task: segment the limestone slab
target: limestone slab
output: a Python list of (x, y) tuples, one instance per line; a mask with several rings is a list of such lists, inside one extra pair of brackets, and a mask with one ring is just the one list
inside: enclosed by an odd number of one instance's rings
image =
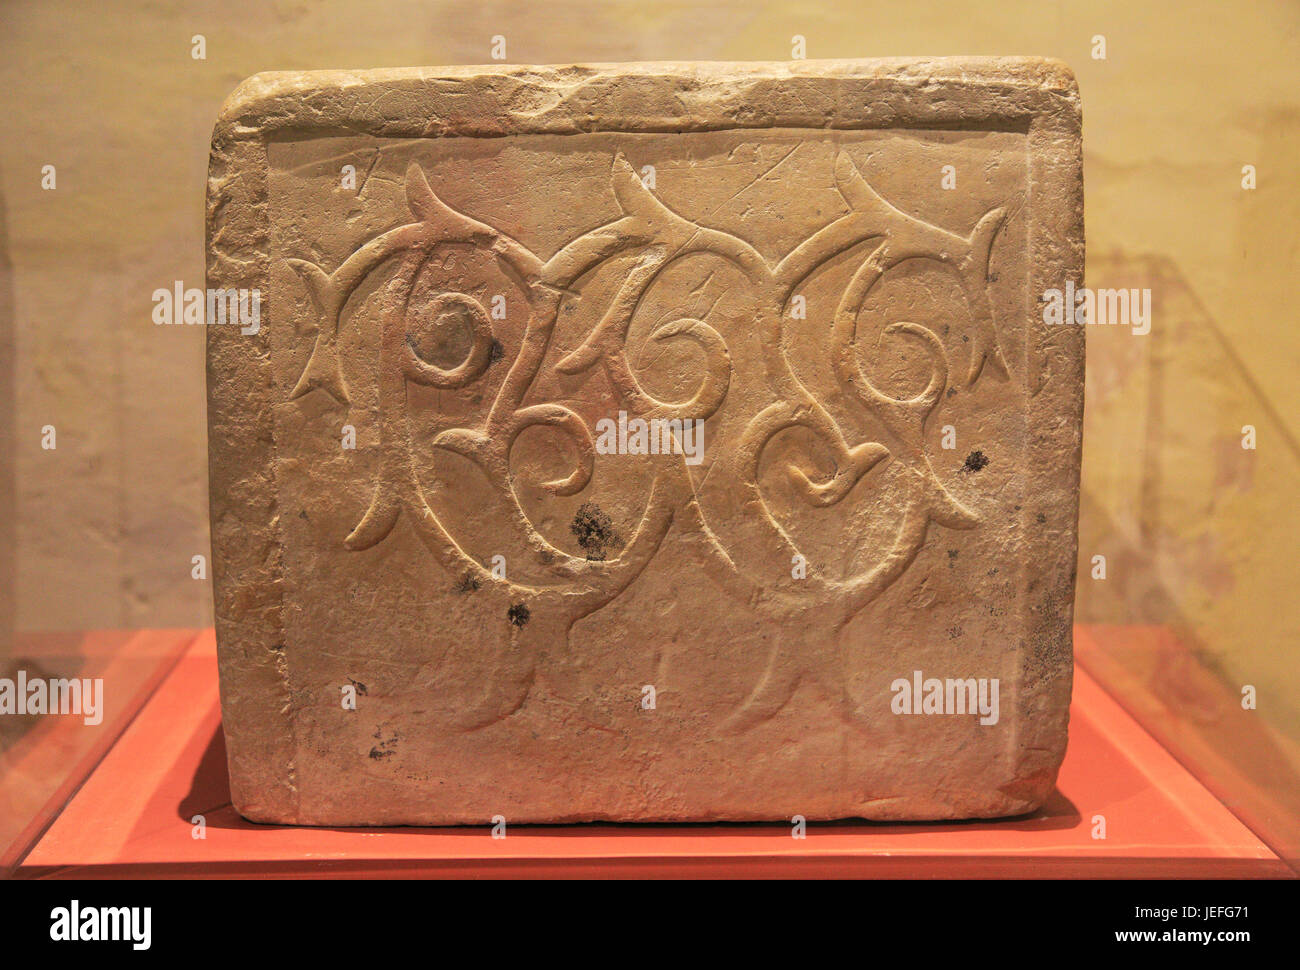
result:
[(1015, 815), (1035, 809), (1051, 790), (1067, 739), (1083, 379), (1083, 328), (1044, 323), (1039, 295), (1083, 275), (1080, 105), (1073, 76), (1058, 62), (1019, 58), (458, 68), (256, 75), (229, 97), (214, 131), (208, 193), (208, 288), (260, 293), (258, 327), (209, 326), (208, 367), (211, 528), (223, 715), (235, 807), (254, 821), (324, 825), (471, 824), (613, 820), (937, 819)]

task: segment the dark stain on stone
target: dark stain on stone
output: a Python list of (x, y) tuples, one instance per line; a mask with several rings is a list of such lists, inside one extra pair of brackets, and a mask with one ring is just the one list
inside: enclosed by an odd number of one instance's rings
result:
[(367, 695), (368, 691), (366, 685), (349, 678), (349, 682), (355, 689), (357, 694), (362, 695)]
[(1045, 514), (1041, 513), (1036, 514), (1036, 521), (1040, 524), (1046, 524), (1047, 520)]
[(466, 594), (477, 591), (480, 587), (478, 579), (472, 574), (466, 573), (458, 582), (454, 588), (455, 593)]
[(301, 509), (299, 513), (299, 517), (304, 520), (308, 520), (308, 515), (305, 509)]
[(498, 362), (504, 355), (504, 348), (499, 339), (493, 338), (489, 352), (489, 365)]
[(379, 740), (379, 744), (370, 749), (369, 757), (374, 760), (380, 760), (390, 757), (395, 753), (393, 749), (401, 738), (395, 731), (386, 741), (382, 739), (383, 730), (381, 725), (374, 733), (373, 737)]
[(605, 561), (609, 548), (620, 542), (613, 529), (611, 519), (592, 502), (586, 502), (579, 508), (569, 529), (585, 553), (588, 561)]
[(510, 606), (507, 613), (508, 620), (513, 625), (517, 627), (522, 627), (530, 620), (530, 612), (525, 603), (519, 603)]
[(965, 460), (963, 471), (971, 473), (977, 472), (986, 467), (989, 463), (989, 459), (984, 455), (982, 451), (977, 450), (970, 453)]

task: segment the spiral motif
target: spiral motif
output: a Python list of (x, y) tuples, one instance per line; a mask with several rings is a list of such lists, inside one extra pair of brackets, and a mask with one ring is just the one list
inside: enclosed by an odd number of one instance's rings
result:
[[(636, 579), (656, 553), (675, 517), (682, 517), (718, 559), (722, 582), (754, 605), (790, 596), (844, 623), (904, 572), (921, 549), (929, 523), (971, 529), (979, 520), (948, 495), (924, 452), (924, 424), (948, 387), (949, 367), (943, 344), (933, 332), (917, 323), (893, 322), (884, 331), (892, 339), (919, 341), (930, 357), (927, 387), (908, 399), (889, 397), (873, 385), (856, 354), (858, 314), (882, 274), (906, 259), (930, 257), (957, 272), (974, 313), (970, 386), (989, 364), (1006, 374), (985, 284), (992, 242), (1005, 216), (1001, 207), (988, 214), (964, 237), (907, 215), (878, 196), (844, 152), (835, 163), (834, 180), (850, 211), (816, 232), (775, 265), (735, 235), (695, 223), (671, 210), (649, 191), (620, 153), (610, 176), (622, 217), (578, 237), (546, 261), (495, 228), (451, 208), (433, 192), (418, 164), (407, 168), (407, 201), (416, 220), (368, 241), (330, 275), (304, 260), (289, 260), (324, 319), (291, 399), (318, 388), (348, 404), (337, 347), (344, 309), (353, 293), (379, 266), (397, 257), (401, 267), (386, 285), (379, 379), (381, 466), (370, 506), (345, 544), (361, 550), (383, 540), (403, 512), (444, 567), (508, 595), (514, 615), (533, 616), (529, 629), (563, 628), (605, 605)], [(563, 295), (577, 293), (586, 277), (611, 258), (641, 253), (591, 333), (553, 366), (559, 374), (577, 375), (599, 365), (628, 410), (642, 418), (705, 419), (720, 409), (732, 384), (732, 353), (715, 327), (689, 313), (653, 329), (651, 341), (691, 340), (701, 352), (704, 373), (688, 401), (661, 401), (643, 387), (629, 360), (627, 341), (633, 318), (651, 288), (669, 266), (686, 256), (708, 254), (732, 266), (758, 295), (754, 332), (760, 342), (768, 399), (749, 419), (738, 442), (714, 457), (715, 481), (742, 492), (740, 505), (759, 512), (743, 525), (752, 562), (787, 564), (798, 548), (767, 507), (758, 487), (759, 460), (772, 437), (794, 426), (809, 430), (828, 446), (835, 467), (815, 482), (810, 471), (790, 463), (786, 470), (798, 496), (816, 509), (842, 501), (871, 468), (893, 456), (906, 468), (896, 536), (871, 568), (840, 583), (813, 575), (797, 584), (778, 576), (746, 575), (705, 520), (695, 485), (684, 461), (656, 461), (645, 514), (617, 556), (592, 560), (565, 554), (540, 535), (515, 494), (509, 456), (521, 432), (537, 426), (560, 431), (575, 447), (572, 472), (538, 487), (557, 496), (574, 496), (590, 484), (596, 464), (592, 431), (575, 411), (557, 402), (524, 404), (547, 355)], [(461, 547), (426, 502), (417, 469), (407, 404), (407, 383), (447, 390), (468, 387), (486, 375), (500, 349), (487, 311), (476, 297), (449, 289), (426, 299), (419, 276), (435, 249), (445, 244), (467, 246), (494, 257), (527, 298), (528, 318), (517, 350), (480, 426), (442, 430), (432, 442), (476, 463), (513, 501), (509, 517), (554, 582), (535, 586), (493, 574)], [(798, 376), (786, 358), (785, 310), (797, 288), (835, 257), (871, 239), (876, 247), (853, 274), (830, 324), (831, 360), (842, 389), (879, 418), (887, 440), (854, 442)], [(491, 685), (465, 724), (476, 727), (507, 715), (522, 703), (530, 685), (536, 648), (504, 654), (496, 663), (510, 675)], [(736, 716), (741, 727), (780, 708), (814, 659), (783, 659), (776, 643), (761, 681)], [(452, 320), (467, 330), (470, 346), (456, 366), (443, 366), (421, 351), (440, 324)]]
[(413, 314), (408, 306), (407, 314), (406, 348), (403, 363), (403, 372), (408, 379), (416, 383), (441, 389), (457, 389), (471, 384), (485, 373), (490, 363), (494, 338), (487, 312), (480, 302), (467, 294), (456, 292), (445, 292), (437, 295), (422, 316), (430, 323), (435, 323), (444, 316), (453, 315), (469, 328), (472, 341), (470, 349), (464, 361), (452, 369), (443, 369), (424, 359), (418, 351), (418, 331), (411, 327)]

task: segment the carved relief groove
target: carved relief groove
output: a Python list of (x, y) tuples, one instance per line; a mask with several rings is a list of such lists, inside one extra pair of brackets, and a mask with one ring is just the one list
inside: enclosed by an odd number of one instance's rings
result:
[[(512, 714), (526, 699), (546, 636), (565, 638), (573, 622), (603, 607), (634, 581), (656, 553), (675, 520), (705, 539), (721, 583), (760, 612), (802, 609), (825, 629), (826, 640), (907, 570), (924, 544), (929, 524), (968, 530), (980, 521), (941, 484), (923, 446), (927, 421), (949, 387), (950, 367), (944, 345), (932, 329), (902, 320), (885, 327), (885, 339), (915, 342), (929, 357), (927, 386), (910, 398), (893, 398), (873, 384), (858, 353), (858, 320), (873, 289), (888, 270), (911, 258), (934, 260), (954, 273), (969, 310), (971, 361), (960, 382), (971, 387), (987, 372), (1007, 377), (988, 289), (990, 250), (1007, 212), (995, 207), (963, 237), (903, 213), (875, 192), (845, 152), (835, 160), (834, 182), (849, 209), (774, 264), (734, 234), (696, 223), (667, 207), (646, 187), (622, 154), (614, 156), (610, 178), (621, 217), (575, 238), (546, 262), (516, 240), (441, 201), (415, 162), (406, 169), (406, 198), (415, 220), (369, 240), (330, 273), (303, 259), (286, 260), (306, 284), (319, 325), (310, 357), (290, 394), (293, 399), (319, 387), (344, 404), (351, 400), (337, 350), (349, 297), (384, 263), (397, 263), (383, 293), (378, 375), (380, 464), (369, 506), (344, 541), (348, 549), (363, 550), (381, 543), (404, 514), (442, 566), (525, 604), (537, 622), (510, 631), (509, 655), (495, 658), (495, 669), (508, 672), (485, 687), (482, 702), (459, 719), (466, 730)], [(574, 446), (570, 473), (537, 486), (557, 496), (574, 496), (589, 487), (597, 454), (592, 431), (578, 414), (561, 403), (522, 404), (543, 366), (562, 300), (607, 261), (620, 256), (637, 256), (602, 315), (580, 345), (552, 365), (560, 374), (577, 375), (601, 367), (630, 417), (707, 420), (727, 401), (734, 366), (725, 340), (710, 324), (687, 313), (651, 330), (651, 340), (692, 342), (704, 364), (693, 394), (685, 401), (662, 401), (644, 387), (630, 360), (626, 342), (635, 315), (650, 289), (678, 261), (701, 253), (722, 260), (744, 277), (756, 298), (765, 377), (772, 402), (748, 418), (744, 432), (714, 455), (711, 473), (743, 493), (748, 541), (762, 549), (739, 563), (704, 512), (683, 455), (646, 458), (654, 472), (647, 507), (618, 555), (599, 560), (574, 556), (546, 540), (524, 510), (510, 472), (510, 454), (521, 432), (540, 425), (561, 431)], [(508, 499), (513, 526), (551, 583), (531, 584), (500, 578), (466, 551), (432, 509), (420, 483), (407, 408), (408, 383), (449, 390), (472, 385), (487, 373), (495, 343), (490, 316), (469, 293), (439, 292), (431, 308), (455, 310), (471, 331), (469, 351), (457, 366), (444, 369), (421, 357), (407, 335), (415, 295), (420, 271), (437, 246), (466, 244), (494, 256), (527, 297), (528, 317), (520, 348), (480, 424), (443, 430), (432, 443), (474, 462)], [(760, 460), (773, 437), (795, 426), (812, 432), (829, 450), (835, 468), (819, 477), (793, 462), (784, 469), (797, 495), (813, 509), (839, 504), (866, 473), (890, 457), (905, 470), (894, 539), (869, 568), (841, 581), (810, 567), (806, 579), (793, 579), (788, 565), (800, 549), (768, 505), (759, 483)], [(840, 392), (885, 431), (884, 441), (854, 441), (797, 375), (786, 353), (790, 302), (799, 287), (829, 261), (865, 243), (870, 252), (854, 270), (831, 320), (829, 355)], [(817, 650), (792, 658), (777, 641), (752, 692), (734, 713), (730, 724), (740, 730), (773, 715), (826, 657)]]

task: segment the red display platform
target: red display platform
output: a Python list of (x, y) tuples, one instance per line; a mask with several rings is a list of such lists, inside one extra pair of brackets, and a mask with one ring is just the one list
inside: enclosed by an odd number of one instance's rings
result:
[[(214, 639), (210, 630), (191, 646), (17, 867), (15, 876), (70, 878), (167, 876), (289, 877), (338, 875), (372, 877), (476, 876), (793, 877), (1289, 877), (1293, 872), (1080, 669), (1076, 673), (1069, 748), (1056, 791), (1040, 813), (1019, 819), (943, 824), (812, 823), (804, 839), (792, 838), (790, 825), (588, 825), (510, 828), (506, 839), (492, 839), (489, 828), (318, 829), (254, 825), (241, 819), (230, 805), (218, 697)], [(196, 814), (205, 817), (205, 838), (194, 838)], [(1105, 838), (1094, 838), (1104, 818)]]

